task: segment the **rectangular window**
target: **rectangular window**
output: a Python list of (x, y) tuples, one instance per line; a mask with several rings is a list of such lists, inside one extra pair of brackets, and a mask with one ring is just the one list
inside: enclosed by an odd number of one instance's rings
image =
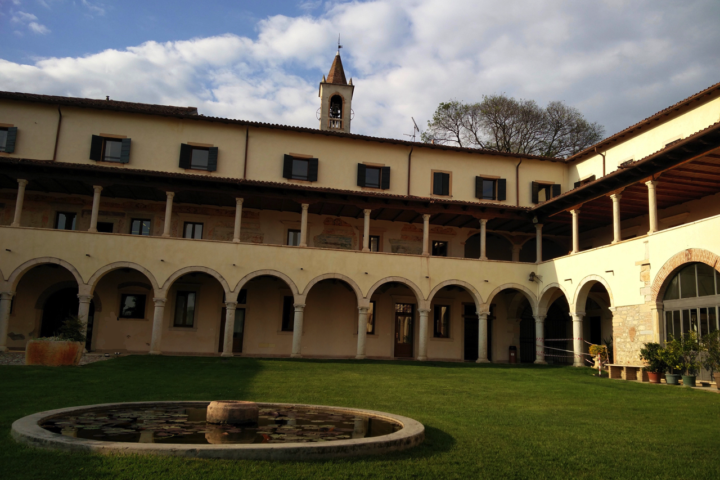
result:
[(203, 227), (203, 223), (185, 222), (184, 225), (184, 238), (189, 239), (202, 239)]
[(148, 219), (132, 219), (131, 222), (130, 234), (135, 235), (150, 236), (150, 229), (151, 221)]
[(91, 160), (118, 163), (129, 163), (131, 139), (127, 138), (105, 137), (96, 135), (92, 135), (90, 157)]
[(103, 160), (109, 162), (120, 162), (121, 157), (122, 145), (122, 141), (118, 139), (104, 139), (104, 143)]
[(64, 230), (76, 230), (76, 222), (77, 214), (72, 212), (57, 212), (56, 217), (56, 223), (54, 228)]
[(496, 196), (496, 180), (480, 177), (476, 177), (476, 194), (477, 198), (491, 200), (495, 200)]
[(219, 150), (218, 147), (193, 145), (187, 144), (181, 144), (179, 167), (185, 169), (191, 169), (207, 171), (217, 171), (217, 166), (218, 154)]
[(294, 158), (292, 162), (292, 179), (306, 180), (308, 179), (309, 163), (308, 159), (302, 159)]
[(17, 136), (17, 127), (2, 127), (0, 130), (0, 152), (12, 153), (15, 151), (15, 147)]
[(436, 305), (434, 307), (434, 338), (449, 338), (450, 320), (450, 306)]
[(114, 224), (111, 222), (97, 222), (97, 230), (98, 232), (107, 233), (113, 233), (113, 228)]
[(363, 163), (358, 163), (357, 184), (360, 187), (376, 188), (386, 190), (390, 188), (390, 167), (382, 166), (377, 166), (367, 165)]
[(283, 301), (282, 321), (281, 330), (283, 331), (292, 332), (294, 329), (294, 296), (284, 296)]
[(558, 184), (553, 184), (545, 182), (531, 182), (531, 189), (532, 203), (536, 204), (539, 203), (544, 202), (560, 195), (561, 193), (561, 186)]
[(442, 172), (433, 172), (432, 187), (432, 193), (435, 195), (442, 195), (446, 196), (450, 195), (450, 173)]
[(9, 128), (3, 127), (5, 128), (0, 128), (0, 152), (5, 152), (5, 148), (7, 143), (8, 129)]
[(375, 328), (376, 320), (375, 316), (376, 308), (376, 301), (371, 301), (368, 311), (367, 322), (367, 334), (371, 334), (371, 335), (375, 334)]
[(380, 252), (381, 250), (381, 245), (380, 236), (374, 235), (370, 235), (369, 240), (369, 247), (371, 252)]
[(377, 167), (371, 167), (367, 166), (365, 170), (365, 186), (372, 188), (380, 188), (381, 182), (381, 168)]
[(595, 175), (591, 175), (591, 176), (587, 178), (574, 183), (574, 188), (579, 188), (577, 187), (583, 186), (592, 182), (595, 181), (596, 177)]
[(290, 229), (287, 234), (287, 245), (292, 246), (299, 246), (300, 244), (300, 230)]
[(208, 165), (209, 149), (207, 148), (194, 147), (192, 150), (191, 159), (191, 168), (194, 169), (207, 170)]
[(174, 327), (193, 327), (194, 323), (194, 317), (196, 306), (196, 293), (188, 291), (177, 291), (174, 321)]
[(284, 155), (283, 172), (283, 177), (288, 179), (303, 180), (313, 182), (318, 180), (318, 170), (319, 162), (317, 158), (313, 158), (301, 156), (296, 157), (292, 155)]
[(129, 319), (145, 319), (146, 299), (146, 295), (138, 294), (121, 294), (121, 302), (119, 310), (119, 317)]
[(436, 256), (447, 257), (448, 251), (448, 241), (432, 241), (432, 256)]

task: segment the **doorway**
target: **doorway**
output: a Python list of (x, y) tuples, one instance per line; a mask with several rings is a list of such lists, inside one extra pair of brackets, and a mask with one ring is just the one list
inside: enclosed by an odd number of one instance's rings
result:
[(471, 304), (464, 304), (463, 307), (464, 333), (464, 360), (469, 361), (475, 361), (478, 359), (479, 351), (479, 322), (475, 303)]
[(413, 358), (413, 350), (414, 330), (413, 326), (414, 318), (414, 304), (401, 304), (395, 304), (395, 334), (394, 357)]
[(65, 319), (71, 315), (77, 315), (79, 305), (78, 292), (78, 288), (63, 288), (49, 296), (43, 307), (43, 313), (39, 337), (50, 337), (58, 335), (61, 327)]
[[(235, 313), (235, 318), (233, 334), (232, 353), (242, 353), (243, 338), (244, 334), (245, 314), (245, 308), (236, 308)], [(223, 353), (226, 319), (226, 308), (223, 306), (221, 315), (220, 332), (218, 352)]]

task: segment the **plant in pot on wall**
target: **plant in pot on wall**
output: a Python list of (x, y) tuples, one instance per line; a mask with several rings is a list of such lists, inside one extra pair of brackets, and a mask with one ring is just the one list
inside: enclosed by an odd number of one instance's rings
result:
[(666, 370), (665, 377), (667, 385), (679, 385), (680, 374), (678, 373), (682, 368), (680, 364), (681, 358), (681, 348), (682, 346), (680, 340), (673, 338), (667, 341), (664, 348), (659, 349), (658, 354), (660, 358), (666, 365)]
[(716, 387), (720, 390), (720, 331), (717, 330), (707, 335), (703, 336), (702, 343), (705, 354), (702, 359), (702, 364), (705, 369), (709, 370), (716, 383)]
[(668, 366), (660, 354), (662, 348), (659, 343), (645, 343), (643, 348), (640, 351), (640, 358), (647, 363), (645, 369), (648, 373), (648, 378), (651, 383), (661, 383), (661, 376), (668, 370)]
[(57, 336), (44, 338), (33, 339), (29, 341), (26, 347), (26, 365), (64, 366), (65, 365), (78, 365), (83, 354), (85, 343), (85, 326), (81, 320), (75, 315), (70, 315), (63, 323), (60, 329)]
[(698, 358), (702, 350), (702, 347), (698, 341), (697, 336), (695, 332), (690, 332), (684, 336), (680, 342), (681, 347), (680, 352), (680, 362), (681, 370), (683, 373), (682, 378), (683, 382), (683, 386), (690, 387), (696, 387), (696, 375), (701, 365)]

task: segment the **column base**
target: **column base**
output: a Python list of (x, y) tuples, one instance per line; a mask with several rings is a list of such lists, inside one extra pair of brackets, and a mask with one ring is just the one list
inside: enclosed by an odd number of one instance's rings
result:
[(357, 355), (356, 354), (355, 359), (360, 360), (365, 359), (365, 355)]
[(241, 239), (233, 239), (233, 243), (241, 243), (240, 240)]
[(476, 363), (492, 363), (487, 359), (482, 359), (478, 358), (476, 361)]
[(543, 360), (536, 360), (535, 359), (534, 364), (545, 365), (547, 364), (547, 362)]
[(302, 355), (300, 354), (291, 354), (290, 357), (293, 358), (302, 358)]
[(573, 367), (584, 367), (585, 365), (581, 363), (575, 363), (574, 362)]
[(150, 351), (149, 354), (152, 355), (161, 355), (161, 352), (159, 351)]
[(5, 346), (0, 346), (0, 352), (7, 352), (8, 350), (9, 349)]
[(426, 361), (427, 359), (427, 357), (426, 356), (420, 357), (421, 356), (417, 357), (417, 360), (420, 361)]
[(368, 249), (364, 248), (363, 247), (362, 252), (367, 253), (371, 251), (369, 250), (371, 249), (367, 248)]
[(480, 257), (479, 260), (484, 260), (484, 261), (488, 260), (488, 257), (486, 256), (484, 257)]
[(221, 357), (232, 357), (235, 356), (231, 353), (227, 353), (223, 352), (221, 355)]
[(10, 226), (13, 227), (18, 227), (21, 225), (18, 223), (13, 222)]

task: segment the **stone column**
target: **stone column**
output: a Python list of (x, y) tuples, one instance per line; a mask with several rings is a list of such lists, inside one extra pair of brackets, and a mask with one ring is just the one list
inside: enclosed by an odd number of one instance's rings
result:
[(543, 224), (535, 224), (536, 232), (536, 263), (539, 263), (543, 261), (542, 250), (542, 230)]
[(422, 256), (430, 256), (429, 249), (429, 222), (431, 215), (429, 214), (423, 214), (423, 249)]
[(97, 225), (99, 210), (101, 194), (103, 187), (101, 186), (93, 186), (94, 193), (93, 197), (93, 201), (91, 217), (89, 232), (97, 232)]
[(14, 293), (12, 292), (2, 292), (0, 295), (0, 352), (7, 352), (7, 337), (9, 326), (9, 320), (11, 303)]
[(585, 365), (582, 354), (583, 352), (583, 319), (584, 313), (578, 314), (572, 313), (573, 323), (573, 348), (575, 357), (574, 358), (573, 366), (577, 367), (581, 367)]
[(612, 201), (613, 219), (613, 238), (612, 245), (621, 241), (621, 227), (620, 206), (621, 194), (617, 193), (615, 194), (611, 194), (610, 197)]
[(164, 229), (162, 237), (170, 237), (171, 226), (172, 208), (173, 204), (174, 192), (166, 192), (167, 197), (166, 204), (165, 218)]
[(363, 245), (362, 252), (370, 252), (369, 243), (370, 223), (370, 219), (371, 209), (364, 209), (364, 226), (363, 241)]
[(302, 209), (301, 218), (301, 230), (300, 247), (307, 247), (307, 228), (308, 212), (309, 204), (301, 204)]
[(572, 254), (575, 254), (579, 252), (579, 217), (580, 209), (574, 209), (570, 211), (572, 218)]
[(487, 319), (488, 313), (478, 313), (479, 324), (478, 341), (478, 358), (476, 363), (489, 363), (488, 356), (488, 352), (487, 323)]
[(515, 262), (519, 262), (520, 260), (520, 254), (522, 247), (521, 245), (513, 245), (512, 248), (512, 261)]
[(426, 309), (419, 309), (419, 350), (417, 359), (420, 361), (424, 361), (427, 360), (427, 352), (428, 330), (428, 315), (430, 310)]
[(154, 311), (150, 352), (151, 355), (157, 355), (161, 354), (161, 345), (163, 325), (164, 315), (164, 309), (166, 301), (166, 298), (158, 297), (153, 298), (154, 304)]
[(233, 242), (236, 243), (240, 243), (241, 221), (242, 213), (242, 209), (244, 198), (236, 198), (236, 209), (234, 229), (234, 233)]
[(646, 182), (648, 189), (648, 196), (649, 218), (649, 229), (648, 234), (652, 234), (658, 231), (657, 205), (656, 196), (656, 190), (657, 180), (651, 180)]
[(535, 322), (536, 340), (536, 357), (535, 364), (546, 364), (544, 350), (545, 346), (544, 341), (544, 321), (546, 317), (545, 315), (534, 315)]
[(93, 296), (88, 294), (78, 294), (77, 296), (79, 300), (78, 317), (84, 326), (84, 331), (83, 333), (87, 335), (87, 326), (89, 318), (89, 314), (90, 306)]
[(480, 219), (480, 260), (487, 260), (486, 249), (486, 229), (487, 219)]
[(364, 359), (365, 357), (366, 344), (367, 330), (367, 323), (368, 313), (369, 307), (363, 306), (358, 308), (359, 313), (358, 316), (358, 331), (357, 350), (356, 359)]
[(226, 317), (223, 344), (223, 351), (221, 356), (226, 357), (233, 357), (233, 341), (235, 317), (237, 302), (225, 302), (226, 312)]
[(18, 189), (16, 202), (14, 219), (11, 225), (13, 227), (19, 227), (20, 225), (23, 206), (25, 189), (27, 184), (28, 184), (28, 180), (24, 179), (18, 179)]
[(303, 330), (303, 321), (305, 304), (296, 304), (294, 306), (294, 318), (293, 337), (291, 358), (302, 358), (301, 351), (301, 342)]

